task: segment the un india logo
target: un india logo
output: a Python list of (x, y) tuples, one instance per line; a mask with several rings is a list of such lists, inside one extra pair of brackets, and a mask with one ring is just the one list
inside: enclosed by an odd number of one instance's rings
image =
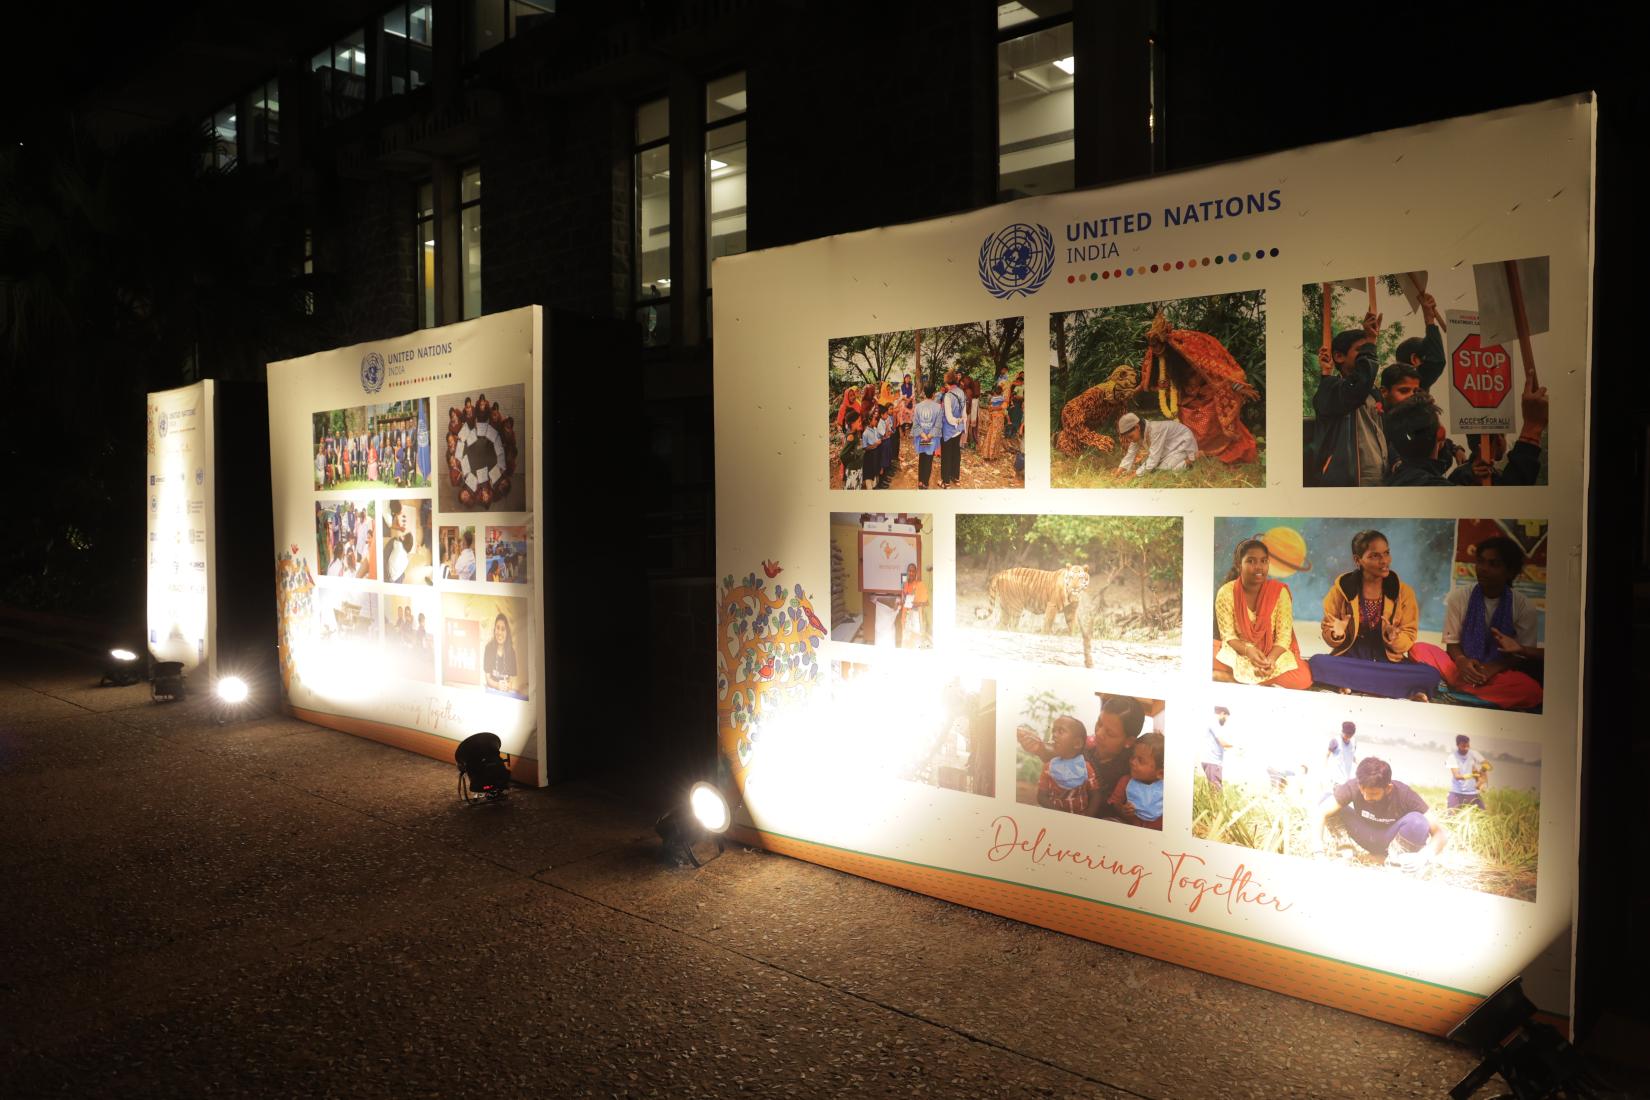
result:
[(385, 364), (380, 354), (376, 352), (368, 352), (361, 361), (360, 374), (361, 385), (364, 391), (369, 394), (377, 393), (382, 389), (385, 377)]
[(1016, 223), (988, 236), (982, 244), (979, 261), (979, 275), (983, 286), (996, 297), (1006, 300), (1016, 294), (1030, 295), (1040, 289), (1053, 270), (1055, 254), (1052, 234), (1046, 226)]

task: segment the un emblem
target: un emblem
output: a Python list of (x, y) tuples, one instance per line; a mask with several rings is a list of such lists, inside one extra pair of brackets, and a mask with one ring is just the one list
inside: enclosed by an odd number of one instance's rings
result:
[(363, 358), (361, 362), (360, 373), (361, 384), (364, 391), (369, 394), (377, 393), (382, 389), (385, 378), (385, 364), (380, 354), (374, 351), (370, 351)]
[(1052, 271), (1055, 257), (1053, 237), (1047, 226), (1016, 223), (988, 236), (983, 242), (979, 259), (979, 275), (984, 288), (1000, 299), (1007, 299), (1016, 294), (1030, 295), (1040, 289)]

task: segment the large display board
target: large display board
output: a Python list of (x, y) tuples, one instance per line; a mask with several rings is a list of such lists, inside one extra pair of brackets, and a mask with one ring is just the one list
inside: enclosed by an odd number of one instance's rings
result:
[[(1420, 1029), (1444, 1032), (1513, 974), (1546, 1011), (1568, 1014), (1579, 726), (1594, 108), (1579, 97), (717, 261), (716, 362), (719, 745), (749, 841), (890, 883)], [(878, 631), (859, 597), (854, 531), (893, 523), (919, 531), (926, 552)]]
[(215, 543), (214, 381), (205, 380), (188, 386), (147, 394), (147, 645), (155, 660), (180, 662), (188, 670), (205, 667), (210, 678), (216, 675)]
[(545, 784), (545, 676), (540, 587), (545, 555), (534, 529), (543, 501), (540, 412), (542, 319), (537, 306), (269, 365), (268, 377), (281, 678), (287, 702), (297, 716), (451, 761), (454, 743), (481, 730), (499, 734), (517, 781)]

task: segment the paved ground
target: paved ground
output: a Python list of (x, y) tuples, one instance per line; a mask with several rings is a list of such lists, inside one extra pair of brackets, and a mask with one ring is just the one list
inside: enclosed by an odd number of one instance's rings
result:
[(0, 638), (0, 1084), (0, 1096), (434, 1096), (473, 1092), (504, 1096), (749, 1096), (1440, 1097), (1474, 1059), (1445, 1042), (752, 850), (733, 849), (698, 872), (662, 866), (649, 812), (591, 788), (517, 792), (503, 805), (467, 809), (455, 799), (453, 767), (277, 716), (218, 726), (202, 702), (151, 705), (145, 687), (95, 689), (96, 669)]

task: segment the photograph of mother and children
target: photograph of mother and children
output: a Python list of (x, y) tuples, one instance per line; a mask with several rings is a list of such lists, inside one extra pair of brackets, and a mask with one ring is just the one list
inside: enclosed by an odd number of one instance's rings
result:
[(1215, 561), (1228, 563), (1216, 577), (1212, 673), (1215, 681), (1533, 712), (1542, 709), (1547, 525), (1539, 520), (1387, 520), (1378, 529), (1365, 520), (1310, 518), (1216, 518)]
[(1023, 699), (1016, 735), (1018, 743), (1016, 796), (1019, 803), (1161, 831), (1164, 813), (1165, 706), (1162, 700), (1096, 692), (1098, 711), (1088, 723), (1075, 714), (1079, 708), (1047, 690)]
[(831, 339), (828, 352), (829, 486), (841, 489), (879, 489), (1018, 488), (1024, 486), (1024, 321), (1023, 317)]

